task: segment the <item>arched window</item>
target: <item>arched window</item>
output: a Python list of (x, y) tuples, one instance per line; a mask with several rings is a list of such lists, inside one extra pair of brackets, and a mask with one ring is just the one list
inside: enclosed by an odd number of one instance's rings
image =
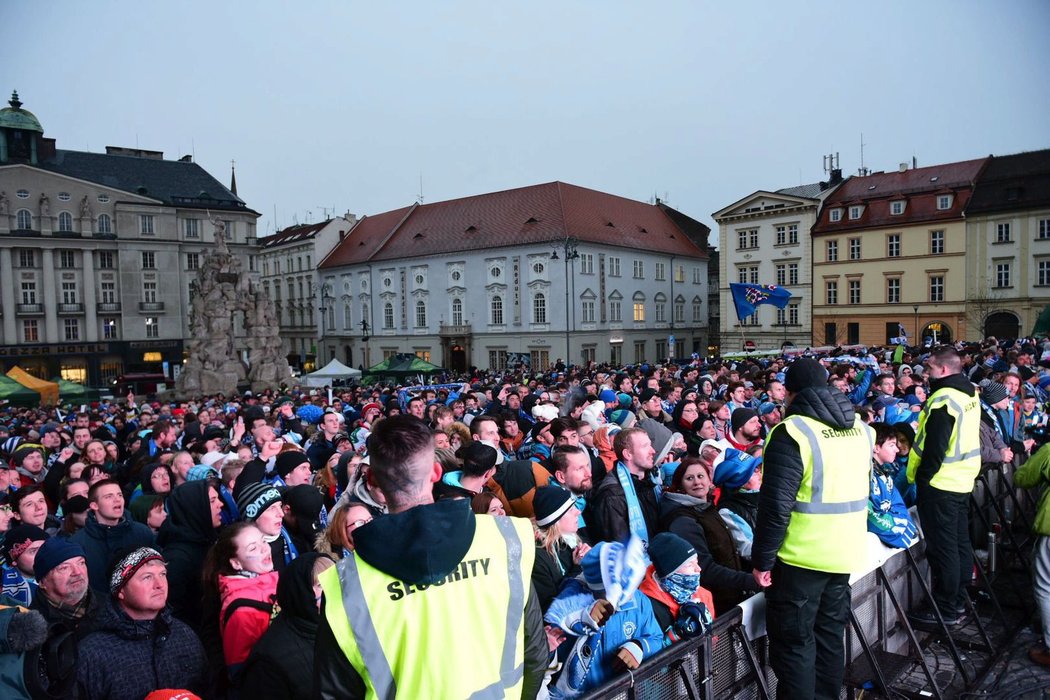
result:
[(427, 321), (426, 305), (424, 301), (420, 300), (416, 302), (415, 311), (415, 324), (417, 328), (422, 327), (426, 327)]
[(97, 221), (97, 229), (99, 233), (107, 234), (112, 233), (112, 222), (111, 217), (107, 214), (100, 214)]
[(25, 208), (17, 212), (17, 228), (20, 230), (32, 230), (33, 226), (33, 217), (31, 212)]
[(491, 311), (491, 319), (490, 321), (492, 325), (503, 325), (503, 306), (502, 297), (498, 296), (494, 296), (491, 301), (490, 307)]
[(392, 303), (388, 302), (384, 304), (383, 318), (384, 328), (387, 329), (394, 329), (394, 312)]
[(71, 214), (64, 211), (59, 214), (58, 221), (58, 230), (61, 232), (73, 232), (73, 220)]
[(533, 322), (537, 324), (543, 324), (547, 323), (546, 302), (544, 294), (537, 292), (533, 299)]
[(451, 311), (452, 325), (463, 325), (463, 304), (461, 299), (456, 298), (451, 301)]
[(353, 328), (351, 309), (350, 303), (344, 304), (343, 329), (349, 330)]

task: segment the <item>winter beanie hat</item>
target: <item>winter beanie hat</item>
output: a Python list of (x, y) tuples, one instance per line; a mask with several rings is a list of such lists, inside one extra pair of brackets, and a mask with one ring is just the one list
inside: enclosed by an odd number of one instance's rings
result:
[(246, 521), (253, 522), (268, 508), (273, 504), (283, 500), (281, 492), (274, 485), (262, 483), (253, 483), (243, 488), (237, 500), (238, 510)]
[(38, 552), (34, 562), (34, 576), (37, 581), (41, 581), (54, 569), (66, 561), (78, 557), (86, 557), (84, 550), (80, 545), (64, 537), (53, 537), (46, 540)]
[(826, 384), (828, 375), (826, 370), (815, 360), (811, 358), (800, 358), (790, 365), (786, 371), (784, 385), (787, 390), (796, 393), (807, 387), (819, 386)]
[(696, 550), (685, 540), (681, 537), (672, 533), (665, 532), (655, 535), (650, 542), (648, 552), (658, 577), (663, 578), (672, 573), (685, 563), (689, 558), (697, 555)]
[(743, 425), (753, 418), (758, 416), (758, 412), (753, 409), (745, 407), (741, 407), (734, 410), (731, 416), (731, 431), (734, 433), (738, 431)]
[(38, 527), (26, 524), (22, 524), (10, 529), (3, 538), (3, 554), (6, 561), (13, 566), (16, 559), (28, 549), (34, 542), (47, 540), (49, 536), (45, 531)]
[(297, 450), (290, 450), (281, 453), (276, 456), (274, 464), (274, 470), (282, 479), (300, 465), (309, 461), (305, 453)]
[(114, 567), (110, 580), (110, 592), (114, 597), (141, 567), (152, 561), (165, 561), (159, 552), (149, 547), (140, 547), (120, 559)]
[(554, 523), (564, 515), (575, 502), (575, 498), (568, 490), (561, 487), (550, 485), (536, 489), (533, 502), (537, 527), (545, 528)]
[(1007, 398), (1008, 394), (1005, 386), (998, 382), (989, 382), (981, 391), (982, 400), (989, 406), (993, 405)]

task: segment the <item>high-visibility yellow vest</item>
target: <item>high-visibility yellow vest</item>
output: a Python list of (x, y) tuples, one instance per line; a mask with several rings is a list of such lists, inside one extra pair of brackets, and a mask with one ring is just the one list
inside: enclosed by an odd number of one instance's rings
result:
[(389, 700), (396, 698), (519, 698), (524, 679), (524, 609), (535, 553), (531, 524), (527, 519), (477, 515), (475, 538), (459, 566), (441, 581), (431, 585), (407, 583), (378, 570), (352, 554), (321, 574), (320, 581), (325, 597), (325, 615), (337, 642), (366, 685), (367, 697)]
[(970, 396), (957, 389), (942, 386), (929, 397), (919, 417), (916, 439), (909, 455), (907, 474), (909, 482), (914, 482), (924, 449), (926, 436), (925, 425), (931, 410), (945, 409), (954, 420), (954, 426), (941, 467), (930, 481), (930, 485), (940, 490), (958, 493), (970, 493), (981, 468), (980, 447), (980, 404), (977, 396)]
[(852, 427), (838, 430), (809, 417), (795, 415), (787, 418), (771, 430), (767, 447), (775, 430), (785, 429), (798, 444), (803, 464), (803, 476), (784, 540), (777, 557), (788, 564), (802, 568), (831, 573), (848, 573), (861, 570), (866, 562), (867, 505), (869, 496), (874, 440), (874, 431), (857, 416)]

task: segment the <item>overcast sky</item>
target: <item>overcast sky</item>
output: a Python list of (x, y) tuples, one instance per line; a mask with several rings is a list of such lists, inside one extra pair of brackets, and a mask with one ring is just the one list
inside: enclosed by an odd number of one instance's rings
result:
[(239, 195), (262, 214), (258, 235), (285, 225), (321, 220), (326, 211), (372, 214), (413, 203), (421, 191), (428, 202), (559, 180), (644, 201), (656, 195), (715, 229), (711, 213), (757, 189), (772, 189), (821, 180), (823, 154), (839, 151), (845, 174), (857, 172), (862, 132), (866, 167), (889, 170), (914, 156), (921, 165), (1050, 147), (1050, 4), (1047, 0), (834, 2), (453, 2), (289, 2), (212, 0), (155, 2), (0, 0), (0, 88), (4, 101), (14, 88), (60, 148), (103, 151), (106, 145), (141, 146), (174, 158), (193, 152), (197, 162), (228, 185), (231, 160), (236, 160)]

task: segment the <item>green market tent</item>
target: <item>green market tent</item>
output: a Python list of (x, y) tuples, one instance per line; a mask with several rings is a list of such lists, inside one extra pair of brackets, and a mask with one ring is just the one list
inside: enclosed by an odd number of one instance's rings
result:
[(385, 359), (381, 362), (365, 370), (363, 383), (371, 383), (385, 378), (404, 379), (408, 377), (429, 375), (444, 372), (445, 370), (412, 354), (400, 353)]
[(59, 399), (64, 402), (73, 403), (85, 403), (99, 400), (99, 391), (81, 384), (57, 377), (51, 380), (59, 385)]
[(0, 374), (0, 401), (9, 401), (12, 405), (27, 406), (39, 406), (41, 402), (41, 395), (37, 392), (30, 389), (4, 375)]
[(1050, 336), (1050, 305), (1047, 305), (1040, 314), (1030, 335), (1037, 336)]

